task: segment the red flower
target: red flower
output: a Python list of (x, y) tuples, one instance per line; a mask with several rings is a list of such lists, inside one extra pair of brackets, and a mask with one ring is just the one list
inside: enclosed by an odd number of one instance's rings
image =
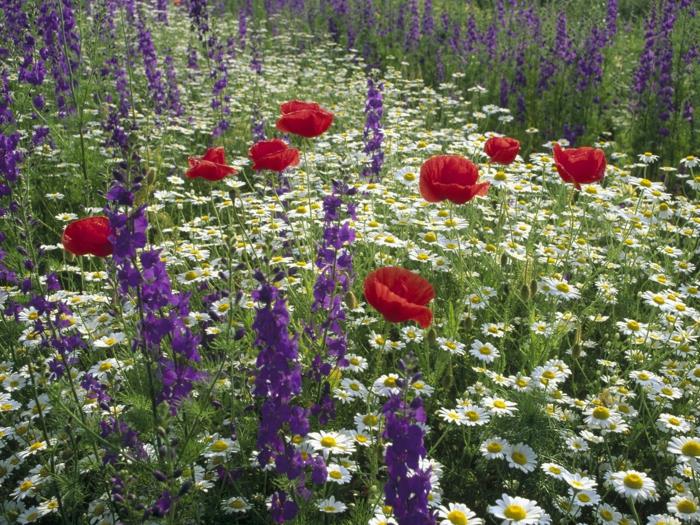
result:
[(249, 156), (253, 163), (252, 169), (257, 170), (261, 170), (265, 169), (280, 172), (290, 166), (299, 164), (299, 150), (291, 148), (282, 140), (278, 139), (272, 139), (258, 142), (249, 149)]
[(463, 204), (478, 195), (486, 195), (490, 183), (476, 183), (479, 175), (477, 166), (464, 157), (456, 155), (438, 155), (426, 160), (420, 169), (420, 193), (428, 202), (437, 202), (447, 199), (457, 204)]
[(492, 137), (485, 142), (484, 150), (491, 160), (493, 162), (506, 165), (512, 163), (519, 152), (520, 148), (520, 143), (518, 140), (508, 137)]
[(554, 160), (556, 168), (560, 176), (565, 182), (574, 183), (577, 188), (582, 184), (588, 184), (600, 181), (604, 178), (606, 165), (606, 160), (605, 153), (600, 149), (587, 147), (564, 149), (555, 143), (554, 148)]
[(418, 275), (406, 269), (398, 267), (383, 267), (367, 275), (364, 282), (364, 295), (369, 304), (381, 313), (385, 319), (391, 322), (399, 322), (414, 320), (423, 328), (429, 327), (432, 320), (432, 311), (425, 306), (435, 297), (434, 291), (430, 283)]
[(112, 254), (113, 249), (111, 243), (108, 239), (111, 233), (108, 217), (102, 216), (93, 216), (77, 220), (67, 225), (62, 236), (62, 243), (65, 250), (72, 254), (81, 256), (88, 254), (103, 257)]
[(334, 115), (315, 103), (293, 100), (280, 105), (282, 115), (276, 124), (277, 129), (283, 132), (299, 135), (303, 137), (310, 138), (316, 137), (324, 133), (331, 125), (333, 121)]
[(203, 178), (210, 181), (217, 181), (226, 177), (227, 175), (235, 173), (235, 168), (226, 165), (224, 147), (217, 147), (215, 148), (209, 148), (203, 157), (188, 157), (189, 168), (185, 175), (190, 178)]

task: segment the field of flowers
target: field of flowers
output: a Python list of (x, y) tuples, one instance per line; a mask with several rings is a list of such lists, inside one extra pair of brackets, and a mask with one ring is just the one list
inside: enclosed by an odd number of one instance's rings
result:
[[(695, 123), (676, 119), (679, 143), (663, 142), (665, 153), (626, 150), (604, 133), (588, 142), (569, 140), (518, 122), (517, 111), (491, 103), (493, 72), (430, 83), (424, 60), (436, 42), (426, 39), (404, 57), (361, 28), (356, 38), (374, 45), (357, 50), (337, 30), (358, 21), (341, 0), (245, 3), (188, 0), (140, 2), (133, 0), (0, 0), (0, 523), (123, 524), (267, 523), (403, 525), (663, 524), (700, 523), (700, 256), (700, 148)], [(664, 0), (657, 9), (697, 27), (692, 2)], [(371, 7), (378, 20), (387, 20), (396, 1)], [(317, 21), (335, 9), (336, 32)], [(490, 8), (483, 1), (466, 4), (481, 16)], [(691, 31), (685, 50), (699, 45)], [(372, 2), (351, 5), (365, 14)], [(410, 14), (418, 2), (401, 2)], [(698, 77), (697, 65), (682, 81)]]

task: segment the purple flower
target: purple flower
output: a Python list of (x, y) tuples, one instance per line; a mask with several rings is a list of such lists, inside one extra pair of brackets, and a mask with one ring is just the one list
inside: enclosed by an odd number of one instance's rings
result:
[(421, 398), (418, 397), (408, 406), (400, 395), (393, 395), (382, 408), (386, 422), (384, 437), (389, 443), (384, 454), (388, 477), (384, 489), (386, 504), (391, 506), (399, 525), (435, 525), (435, 518), (428, 505), (428, 496), (431, 490), (430, 471), (421, 467), (421, 461), (427, 454), (424, 444), (424, 433), (421, 426), (426, 420)]
[(373, 180), (378, 180), (379, 176), (384, 160), (384, 154), (382, 150), (382, 144), (384, 136), (381, 124), (381, 120), (383, 116), (383, 102), (382, 98), (383, 84), (376, 84), (370, 77), (367, 82), (368, 89), (365, 109), (366, 121), (363, 136), (365, 145), (364, 152), (370, 157), (370, 165), (363, 169), (362, 175)]
[[(289, 330), (290, 319), (285, 302), (276, 288), (268, 283), (260, 272), (255, 276), (261, 285), (251, 295), (260, 305), (257, 309), (253, 327), (256, 334), (255, 344), (260, 349), (256, 362), (257, 371), (253, 391), (254, 395), (263, 400), (260, 412), (260, 421), (257, 438), (257, 446), (259, 450), (258, 460), (261, 466), (265, 466), (274, 460), (277, 473), (286, 475), (289, 480), (299, 477), (303, 471), (304, 463), (300, 453), (294, 446), (283, 439), (281, 433), (286, 428), (293, 434), (304, 435), (309, 432), (308, 411), (292, 404), (294, 398), (301, 393), (301, 368), (298, 358), (298, 347), (297, 338), (290, 335)], [(272, 516), (279, 523), (292, 518), (296, 511), (296, 506), (292, 507), (285, 502), (286, 494), (282, 493), (276, 506), (273, 495)]]
[(138, 32), (138, 37), (139, 49), (142, 53), (144, 66), (149, 90), (154, 102), (154, 109), (158, 115), (166, 108), (167, 97), (160, 70), (159, 71), (157, 56), (150, 32), (146, 26), (143, 14), (139, 11), (136, 25)]

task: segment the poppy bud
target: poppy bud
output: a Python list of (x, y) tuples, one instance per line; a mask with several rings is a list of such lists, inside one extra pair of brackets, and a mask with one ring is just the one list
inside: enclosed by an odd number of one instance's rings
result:
[(526, 284), (522, 285), (520, 294), (522, 299), (527, 302), (530, 298), (530, 289)]
[(473, 320), (471, 316), (465, 316), (462, 323), (462, 324), (465, 330), (467, 331), (471, 329), (473, 325)]
[(348, 308), (352, 310), (357, 308), (358, 306), (358, 302), (356, 297), (352, 291), (349, 291), (346, 295), (345, 302), (348, 307)]
[(534, 279), (533, 279), (530, 284), (530, 296), (533, 297), (536, 295), (538, 286), (537, 283), (538, 282)]
[(572, 357), (576, 358), (580, 357), (582, 349), (582, 345), (580, 343), (576, 343), (572, 349)]

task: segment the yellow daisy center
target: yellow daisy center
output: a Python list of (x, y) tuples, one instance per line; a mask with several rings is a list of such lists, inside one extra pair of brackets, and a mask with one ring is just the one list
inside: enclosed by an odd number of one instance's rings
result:
[(698, 509), (697, 505), (691, 500), (687, 499), (683, 499), (677, 503), (677, 508), (680, 513), (685, 514), (691, 514), (695, 513)]
[(220, 439), (216, 441), (211, 445), (211, 450), (214, 452), (223, 452), (227, 450), (229, 446), (227, 442), (223, 440)]
[(337, 442), (335, 438), (331, 436), (324, 436), (320, 441), (320, 443), (323, 447), (328, 448), (336, 446)]
[(504, 510), (504, 516), (509, 519), (519, 521), (525, 519), (527, 515), (525, 508), (516, 504), (512, 504), (507, 506)]
[(626, 487), (633, 489), (638, 490), (643, 487), (643, 480), (641, 476), (635, 473), (630, 473), (624, 477), (623, 482)]
[(694, 440), (690, 440), (683, 445), (681, 449), (682, 453), (687, 456), (696, 457), (700, 456), (700, 442)]
[(467, 525), (467, 518), (464, 512), (457, 510), (452, 510), (447, 514), (447, 518), (451, 524), (456, 525)]

